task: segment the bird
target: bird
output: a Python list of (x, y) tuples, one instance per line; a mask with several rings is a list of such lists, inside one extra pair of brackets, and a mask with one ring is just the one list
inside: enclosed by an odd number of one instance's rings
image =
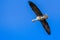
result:
[(32, 20), (33, 21), (31, 22), (40, 21), (43, 27), (49, 36), (51, 33), (50, 28), (48, 22), (45, 20), (48, 19), (48, 15), (45, 14), (45, 16), (41, 11), (32, 1), (28, 1), (29, 5), (36, 15), (37, 17), (36, 18)]

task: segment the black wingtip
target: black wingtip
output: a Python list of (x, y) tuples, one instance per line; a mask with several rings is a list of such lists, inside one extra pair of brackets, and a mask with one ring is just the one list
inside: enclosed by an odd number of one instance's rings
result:
[(34, 5), (35, 4), (31, 1), (28, 1), (28, 2), (30, 6)]
[(49, 36), (51, 33), (50, 29), (45, 31), (48, 33)]
[(52, 32), (48, 32), (48, 35), (52, 34), (50, 33)]
[(27, 2), (30, 4), (33, 2), (29, 1)]
[(49, 27), (47, 31), (46, 29), (47, 34), (50, 35), (51, 33), (50, 29)]

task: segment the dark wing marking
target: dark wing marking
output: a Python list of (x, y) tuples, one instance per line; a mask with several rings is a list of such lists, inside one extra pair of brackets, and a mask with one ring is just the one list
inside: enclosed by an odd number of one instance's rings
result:
[(50, 33), (51, 35), (49, 26), (46, 20), (41, 20), (41, 22), (44, 28), (49, 35)]
[(43, 16), (43, 15), (39, 9), (38, 8), (33, 2), (29, 1), (29, 4), (30, 6), (37, 16)]

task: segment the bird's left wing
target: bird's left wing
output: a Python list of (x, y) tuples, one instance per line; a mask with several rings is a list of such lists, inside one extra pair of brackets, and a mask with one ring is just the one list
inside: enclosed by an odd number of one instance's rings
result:
[(50, 28), (46, 20), (44, 19), (45, 20), (40, 20), (40, 21), (42, 24), (47, 33), (50, 34)]

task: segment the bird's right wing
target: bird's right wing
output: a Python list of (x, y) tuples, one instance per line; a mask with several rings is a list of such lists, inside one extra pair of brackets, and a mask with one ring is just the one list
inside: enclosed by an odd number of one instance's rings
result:
[(38, 9), (38, 8), (33, 2), (29, 1), (29, 4), (30, 6), (37, 16), (43, 16), (42, 12)]

